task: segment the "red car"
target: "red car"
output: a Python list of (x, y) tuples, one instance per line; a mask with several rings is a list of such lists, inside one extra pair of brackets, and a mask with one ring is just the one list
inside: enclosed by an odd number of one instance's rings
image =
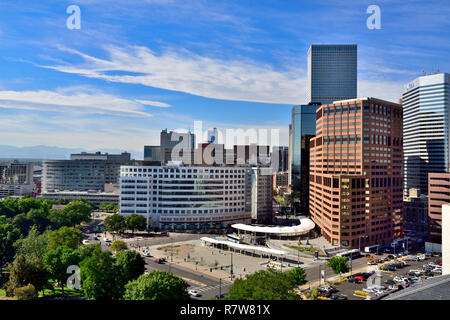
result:
[(159, 259), (154, 260), (155, 263), (162, 264), (164, 263), (164, 259), (159, 258)]
[(355, 276), (354, 278), (359, 281), (362, 281), (367, 280), (362, 276)]

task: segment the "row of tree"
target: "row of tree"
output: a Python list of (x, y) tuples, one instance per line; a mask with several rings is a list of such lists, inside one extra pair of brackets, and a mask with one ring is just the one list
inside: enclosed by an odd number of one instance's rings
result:
[(119, 214), (114, 214), (104, 219), (104, 225), (108, 231), (122, 233), (126, 230), (131, 230), (134, 234), (135, 230), (145, 231), (147, 227), (147, 222), (145, 217), (141, 215), (136, 214), (132, 214), (125, 217)]

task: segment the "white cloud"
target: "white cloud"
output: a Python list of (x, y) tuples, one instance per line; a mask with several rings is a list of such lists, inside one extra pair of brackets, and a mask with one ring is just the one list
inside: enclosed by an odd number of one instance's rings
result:
[[(272, 66), (252, 61), (230, 60), (224, 60), (200, 56), (185, 50), (176, 51), (171, 50), (159, 55), (145, 47), (137, 46), (126, 48), (110, 46), (105, 49), (109, 55), (109, 59), (101, 59), (87, 55), (78, 51), (62, 47), (64, 51), (78, 55), (84, 59), (84, 63), (80, 65), (73, 65), (67, 64), (45, 67), (63, 72), (83, 75), (85, 77), (102, 79), (113, 82), (130, 83), (183, 92), (209, 98), (269, 103), (297, 104), (305, 102), (306, 94), (306, 80), (303, 69), (293, 68), (283, 71), (274, 70)], [(114, 75), (118, 70), (121, 75)]]
[(91, 89), (74, 87), (70, 88), (65, 88), (54, 91), (43, 90), (35, 91), (0, 91), (0, 108), (33, 110), (44, 111), (69, 111), (75, 113), (104, 114), (108, 114), (151, 117), (152, 115), (146, 112), (141, 103)]
[(170, 108), (171, 106), (171, 105), (166, 103), (154, 101), (144, 100), (134, 100), (137, 102), (141, 104), (148, 105), (156, 107), (165, 108)]

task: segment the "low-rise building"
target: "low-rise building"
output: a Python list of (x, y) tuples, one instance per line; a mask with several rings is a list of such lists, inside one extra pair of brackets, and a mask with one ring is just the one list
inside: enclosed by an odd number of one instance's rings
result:
[(228, 228), (235, 223), (249, 223), (251, 219), (251, 212), (246, 211), (245, 200), (245, 188), (246, 172), (245, 168), (231, 167), (183, 166), (122, 166), (120, 182), (120, 211), (121, 215), (140, 214), (146, 217), (148, 225), (164, 229), (173, 229), (177, 230), (194, 229)]
[(34, 188), (33, 171), (33, 164), (21, 162), (15, 160), (13, 161), (0, 163), (0, 199), (9, 196), (16, 196), (20, 197), (26, 194), (31, 194)]

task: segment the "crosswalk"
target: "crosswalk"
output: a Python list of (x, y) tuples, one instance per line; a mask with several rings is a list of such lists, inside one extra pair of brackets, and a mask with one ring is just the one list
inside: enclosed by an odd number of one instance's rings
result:
[[(220, 287), (220, 284), (214, 286), (198, 287), (194, 287), (190, 290), (195, 290), (199, 292), (203, 292), (212, 290), (221, 288)], [(230, 283), (224, 283), (226, 284), (222, 284), (221, 287), (223, 289), (230, 286), (232, 284)]]

